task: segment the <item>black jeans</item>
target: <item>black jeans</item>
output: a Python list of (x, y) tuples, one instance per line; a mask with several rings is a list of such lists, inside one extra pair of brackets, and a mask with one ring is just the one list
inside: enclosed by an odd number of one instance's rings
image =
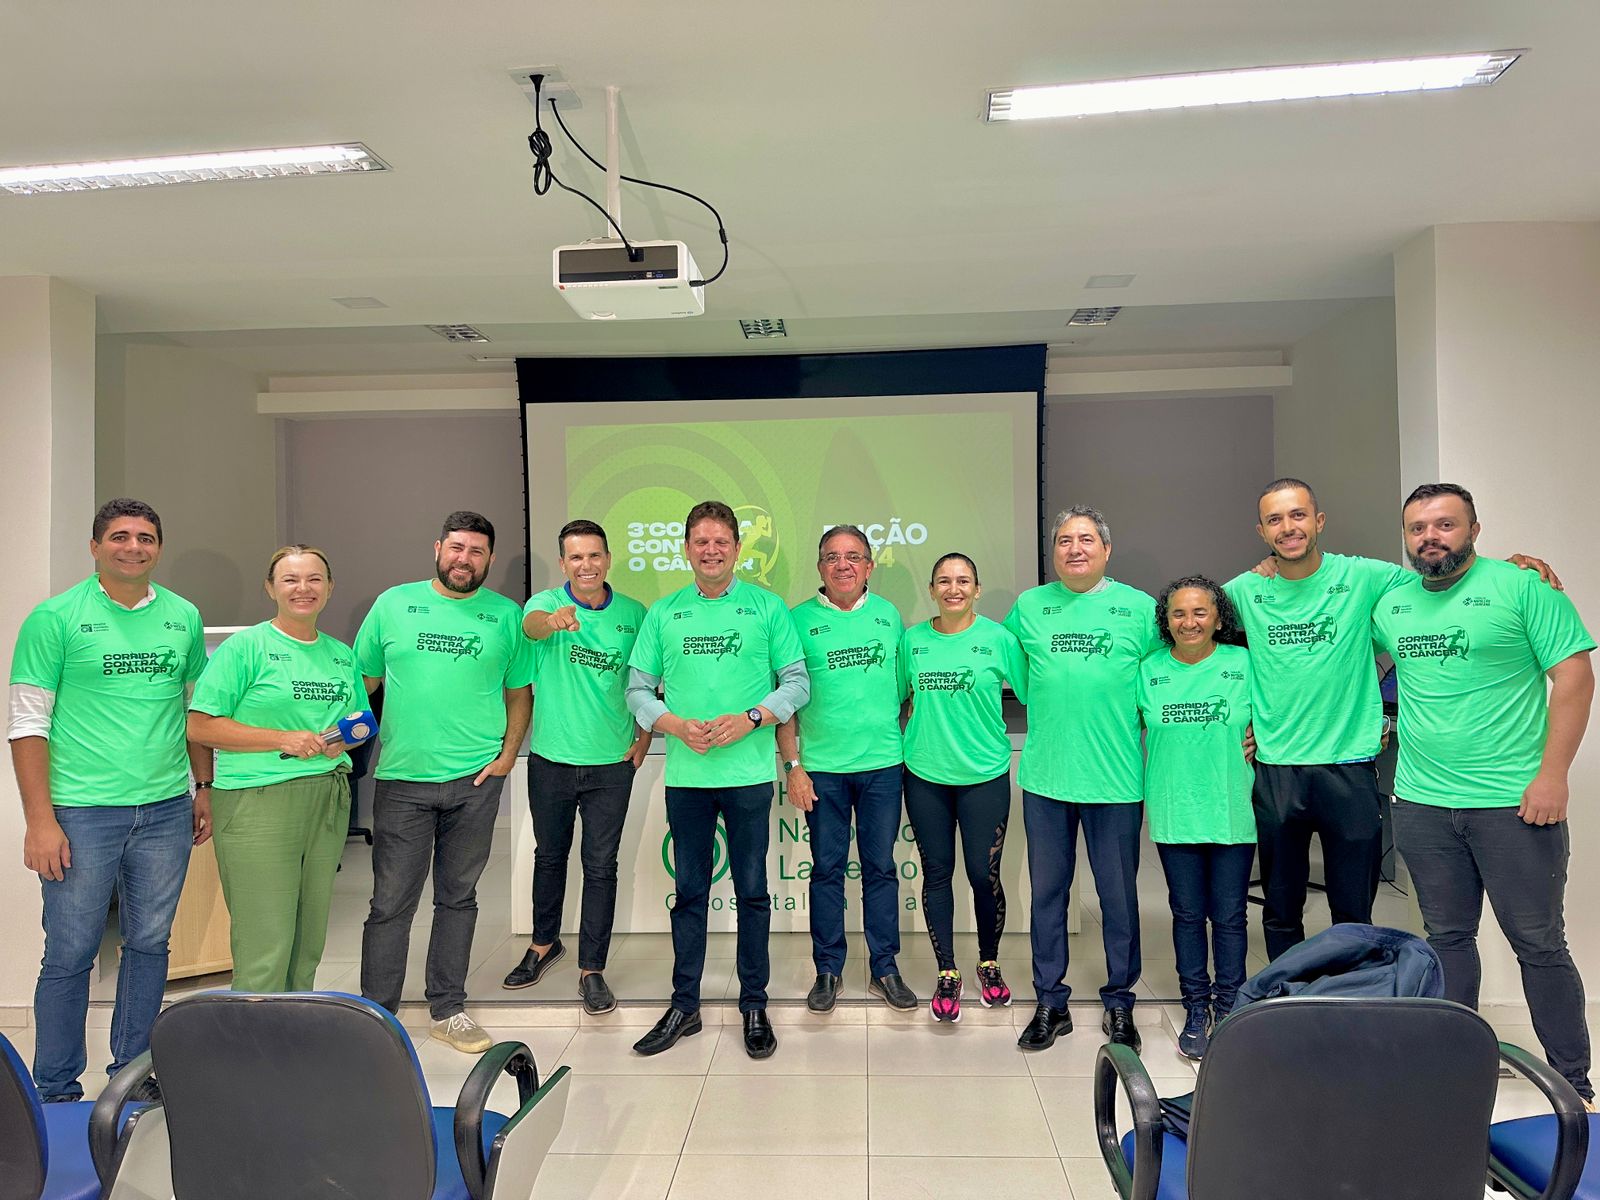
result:
[(1305, 939), (1303, 916), (1309, 872), (1309, 847), (1313, 833), (1320, 838), (1324, 862), (1324, 881), (1333, 923), (1371, 923), (1382, 858), (1381, 804), (1373, 762), (1323, 765), (1257, 765), (1252, 798), (1257, 827), (1264, 898), (1263, 930), (1268, 958), (1274, 958)]
[(583, 875), (578, 964), (581, 970), (604, 971), (613, 929), (618, 873), (618, 856), (635, 770), (630, 761), (597, 765), (569, 765), (529, 754), (529, 802), (536, 841), (533, 881), (533, 944), (546, 946), (557, 940), (561, 930), (568, 864), (575, 824), (581, 811), (582, 831), (580, 854)]
[(1589, 1079), (1590, 1053), (1583, 984), (1566, 943), (1563, 907), (1570, 843), (1566, 822), (1538, 827), (1523, 822), (1514, 806), (1459, 810), (1396, 800), (1393, 807), (1396, 841), (1414, 882), (1429, 941), (1443, 963), (1446, 998), (1476, 1008), (1482, 976), (1476, 938), (1486, 891), (1499, 926), (1515, 951), (1534, 1028), (1551, 1066), (1587, 1099), (1594, 1095)]
[[(1186, 1006), (1215, 1001), (1219, 1016), (1230, 1012), (1246, 976), (1248, 883), (1256, 849), (1254, 844), (1181, 843), (1156, 845), (1168, 884), (1176, 964), (1182, 998)], [(1207, 973), (1208, 957), (1207, 931), (1208, 921), (1215, 983)]]
[(1008, 774), (972, 785), (944, 785), (925, 780), (907, 769), (905, 773), (905, 805), (923, 863), (922, 901), (925, 919), (939, 971), (958, 969), (953, 948), (955, 843), (959, 827), (967, 879), (972, 889), (978, 931), (979, 961), (996, 960), (1007, 909), (1000, 871), (1010, 805), (1010, 786)]
[(725, 854), (721, 872), (731, 872), (737, 908), (736, 965), (741, 987), (740, 1012), (765, 1010), (770, 972), (769, 938), (772, 896), (767, 889), (766, 863), (774, 789), (772, 783), (722, 788), (666, 787), (666, 805), (673, 846), (675, 892), (670, 916), (674, 955), (672, 1007), (689, 1014), (698, 1010), (704, 964), (718, 816), (725, 827)]
[(373, 800), (373, 852), (374, 894), (362, 937), (361, 994), (395, 1013), (401, 1000), (406, 971), (410, 929), (431, 865), (433, 878), (433, 920), (426, 961), (425, 993), (433, 1020), (442, 1020), (464, 1010), (466, 981), (477, 914), (476, 885), (487, 862), (504, 778), (493, 775), (476, 787), (471, 776), (442, 783), (378, 780)]

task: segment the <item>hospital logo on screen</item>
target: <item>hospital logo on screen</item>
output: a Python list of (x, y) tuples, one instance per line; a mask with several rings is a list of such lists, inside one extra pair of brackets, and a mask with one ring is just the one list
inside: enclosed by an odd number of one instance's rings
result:
[(1467, 632), (1458, 626), (1452, 626), (1439, 633), (1410, 635), (1399, 638), (1395, 644), (1394, 657), (1398, 660), (1469, 658), (1470, 640)]
[(1195, 724), (1226, 723), (1231, 715), (1231, 708), (1227, 697), (1213, 696), (1202, 701), (1169, 703), (1161, 706), (1162, 724)]
[(772, 573), (778, 564), (780, 541), (772, 515), (764, 508), (752, 504), (734, 507), (735, 516), (738, 520), (742, 558), (740, 568), (749, 573), (763, 586), (769, 586)]
[(728, 654), (737, 658), (742, 650), (743, 642), (742, 634), (738, 631), (729, 629), (718, 635), (702, 635), (685, 637), (682, 644), (682, 652), (684, 656), (699, 655), (709, 655), (720, 659)]
[(1051, 653), (1062, 654), (1078, 654), (1086, 657), (1105, 656), (1109, 658), (1113, 644), (1113, 638), (1111, 632), (1102, 628), (1085, 632), (1064, 632), (1052, 634), (1049, 648)]

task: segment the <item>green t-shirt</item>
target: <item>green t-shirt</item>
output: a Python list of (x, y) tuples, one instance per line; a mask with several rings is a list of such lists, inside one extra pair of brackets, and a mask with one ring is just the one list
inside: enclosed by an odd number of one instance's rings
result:
[[(557, 631), (535, 645), (538, 667), (531, 744), (532, 752), (548, 760), (571, 765), (597, 765), (620, 762), (633, 743), (638, 730), (625, 704), (628, 660), (645, 616), (645, 607), (637, 601), (608, 588), (608, 601), (598, 609), (576, 606), (577, 632)], [(535, 594), (524, 607), (523, 616), (536, 612), (548, 613), (576, 603), (566, 585)]]
[[(777, 595), (756, 585), (735, 580), (721, 597), (707, 600), (693, 583), (660, 599), (648, 609), (629, 665), (663, 681), (665, 703), (674, 716), (703, 720), (756, 707), (775, 689), (775, 672), (805, 658), (789, 612)], [(731, 787), (773, 782), (776, 778), (775, 730), (766, 723), (732, 745), (712, 748), (702, 756), (674, 737), (667, 740), (666, 784), (677, 787)]]
[(1372, 613), (1383, 594), (1406, 580), (1407, 573), (1395, 564), (1372, 559), (1325, 553), (1317, 570), (1306, 579), (1266, 578), (1247, 571), (1224, 585), (1248, 637), (1254, 680), (1253, 706), (1259, 762), (1276, 765), (1332, 764), (1372, 759), (1379, 751), (1383, 714), (1371, 634)]
[[(361, 677), (354, 668), (351, 648), (322, 632), (314, 643), (300, 642), (267, 621), (233, 635), (219, 645), (197, 684), (189, 705), (191, 711), (229, 718), (244, 725), (274, 730), (323, 732), (335, 726), (339, 719), (367, 707), (367, 697)], [(276, 750), (260, 752), (217, 751), (215, 784), (219, 789), (241, 789), (267, 786), (288, 780), (325, 774), (351, 762), (347, 753), (336, 758), (284, 759)]]
[(1378, 641), (1395, 659), (1399, 699), (1399, 756), (1394, 795), (1408, 801), (1452, 808), (1515, 807), (1539, 769), (1548, 730), (1548, 698), (1545, 672), (1568, 657), (1596, 647), (1569, 597), (1542, 582), (1537, 574), (1504, 562), (1479, 558), (1454, 585), (1441, 592), (1427, 591), (1418, 575), (1386, 596), (1373, 620)]
[(1193, 665), (1180, 662), (1165, 646), (1141, 663), (1137, 700), (1147, 731), (1145, 802), (1151, 838), (1156, 843), (1198, 843), (1239, 844), (1256, 842), (1256, 828), (1252, 804), (1253, 770), (1241, 747), (1252, 716), (1251, 654), (1242, 647), (1218, 645), (1206, 659)]
[(811, 695), (798, 723), (802, 760), (807, 770), (839, 773), (867, 771), (894, 766), (903, 761), (899, 715), (902, 697), (897, 666), (903, 622), (893, 603), (869, 592), (860, 608), (847, 612), (824, 604), (820, 597), (809, 598), (791, 611), (810, 677)]
[(1001, 624), (978, 615), (971, 626), (958, 634), (937, 633), (929, 620), (910, 627), (902, 636), (899, 665), (903, 687), (912, 699), (912, 711), (903, 737), (906, 768), (930, 782), (963, 787), (1008, 774), (1012, 751), (1002, 714), (1002, 681), (1009, 684), (1020, 701), (1027, 703), (1029, 679), (1027, 658), (1015, 636)]
[(440, 783), (475, 774), (500, 755), (507, 723), (503, 691), (531, 684), (535, 667), (533, 644), (521, 634), (519, 605), (485, 588), (464, 599), (450, 599), (425, 581), (394, 586), (378, 596), (359, 630), (353, 649), (360, 674), (385, 679), (380, 734), (382, 744), (375, 778)]
[(1143, 797), (1143, 767), (1136, 688), (1140, 660), (1161, 645), (1154, 623), (1154, 599), (1130, 586), (1108, 579), (1104, 587), (1091, 593), (1077, 594), (1059, 581), (1030, 589), (1021, 594), (1003, 623), (1020, 641), (1029, 661), (1028, 729), (1018, 768), (1018, 783), (1024, 790), (1054, 799), (1084, 803), (1136, 803)]
[(95, 575), (38, 605), (21, 624), (9, 682), (46, 689), (56, 694), (49, 735), (51, 800), (57, 806), (141, 805), (182, 795), (189, 789), (185, 712), (186, 687), (198, 678), (206, 663), (204, 629), (195, 605), (157, 585), (153, 602), (130, 612), (106, 597)]

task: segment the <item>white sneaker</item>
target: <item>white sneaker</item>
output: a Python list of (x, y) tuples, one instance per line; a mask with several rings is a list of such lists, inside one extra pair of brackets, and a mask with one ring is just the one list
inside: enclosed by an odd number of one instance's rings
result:
[(476, 1021), (463, 1011), (452, 1016), (432, 1023), (431, 1037), (443, 1041), (458, 1051), (470, 1054), (478, 1054), (490, 1049), (493, 1043), (491, 1037)]

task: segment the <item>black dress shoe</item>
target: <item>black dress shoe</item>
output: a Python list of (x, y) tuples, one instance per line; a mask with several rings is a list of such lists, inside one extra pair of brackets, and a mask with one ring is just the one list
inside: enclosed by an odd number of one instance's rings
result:
[(757, 1010), (743, 1014), (744, 1040), (746, 1051), (751, 1058), (760, 1059), (770, 1057), (776, 1049), (777, 1040), (765, 1010)]
[(1119, 1007), (1107, 1010), (1102, 1026), (1102, 1031), (1107, 1035), (1110, 1042), (1129, 1046), (1137, 1054), (1142, 1050), (1142, 1041), (1134, 1022), (1131, 1009)]
[(1073, 1024), (1069, 1011), (1065, 1007), (1057, 1008), (1043, 1004), (1039, 1004), (1033, 1017), (1018, 1038), (1018, 1046), (1022, 1049), (1032, 1051), (1042, 1050), (1050, 1047), (1060, 1034), (1072, 1032)]
[(889, 974), (874, 978), (868, 983), (868, 991), (872, 994), (881, 997), (889, 1007), (902, 1011), (915, 1010), (920, 1002), (899, 974)]
[(526, 951), (520, 963), (504, 978), (502, 987), (514, 990), (534, 986), (548, 970), (565, 955), (565, 948), (558, 938), (542, 956), (537, 954), (532, 948)]
[(579, 991), (585, 1013), (592, 1015), (599, 1015), (616, 1009), (616, 999), (600, 973), (596, 971), (580, 976)]
[(687, 1013), (670, 1007), (665, 1014), (646, 1035), (633, 1045), (634, 1051), (645, 1056), (657, 1054), (671, 1048), (681, 1038), (695, 1035), (701, 1031), (703, 1026), (699, 1012)]
[(832, 1012), (841, 987), (841, 979), (837, 974), (819, 973), (806, 999), (807, 1008), (814, 1013)]

